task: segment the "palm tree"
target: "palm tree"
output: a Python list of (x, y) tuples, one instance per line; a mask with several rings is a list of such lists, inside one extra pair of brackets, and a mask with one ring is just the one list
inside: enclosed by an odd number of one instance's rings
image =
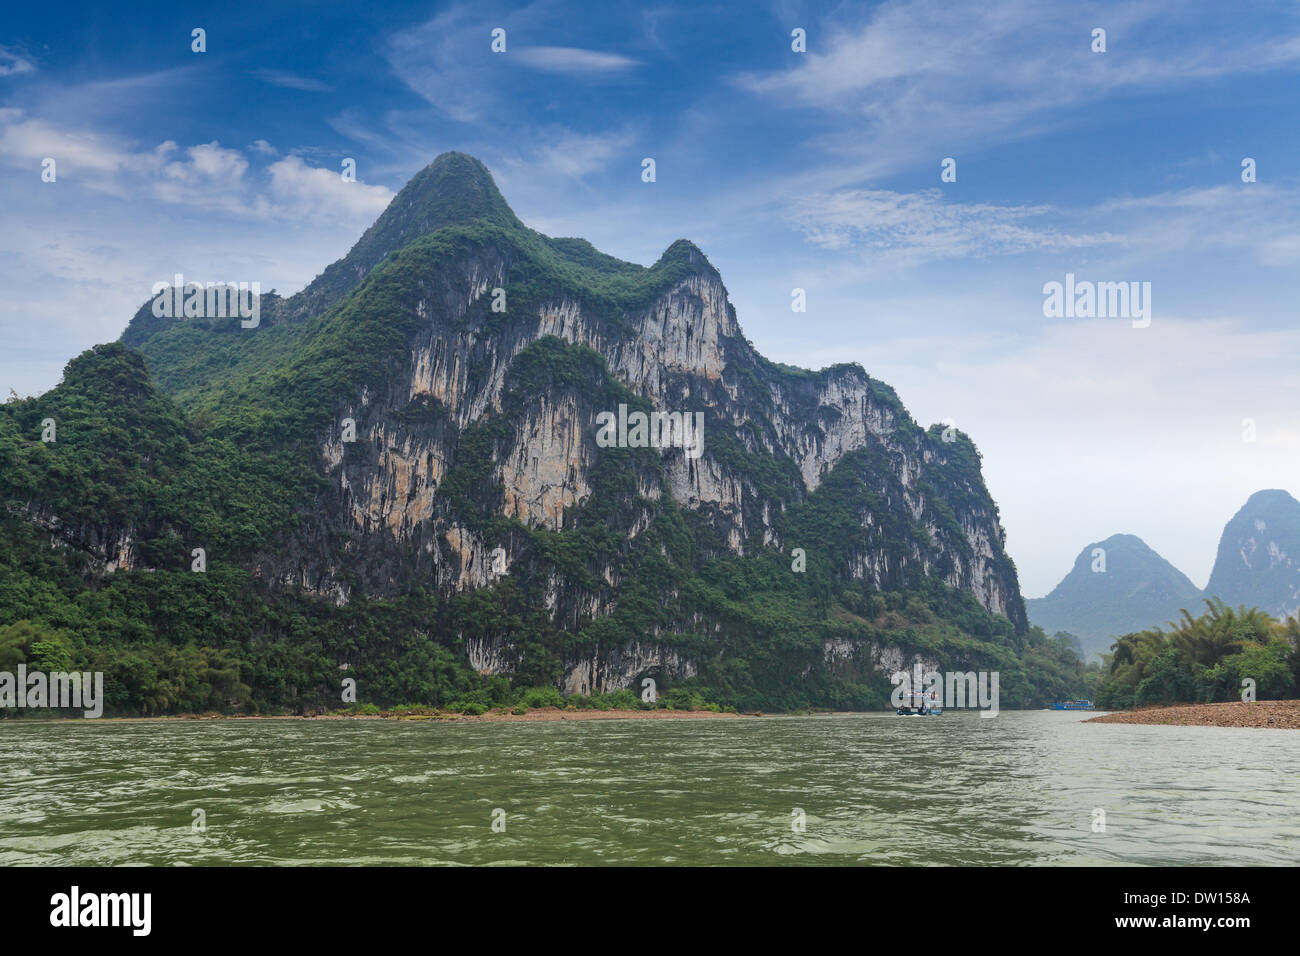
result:
[(1170, 639), (1190, 663), (1212, 667), (1232, 652), (1241, 650), (1246, 644), (1265, 642), (1273, 624), (1272, 618), (1257, 608), (1247, 608), (1243, 605), (1234, 610), (1218, 598), (1205, 599), (1207, 612), (1196, 619), (1186, 609), (1182, 611), (1183, 621), (1168, 634)]

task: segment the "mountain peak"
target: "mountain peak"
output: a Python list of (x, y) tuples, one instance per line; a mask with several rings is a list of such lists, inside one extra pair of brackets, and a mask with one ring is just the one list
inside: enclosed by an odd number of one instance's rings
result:
[(491, 181), (491, 176), (486, 166), (474, 156), (454, 150), (450, 150), (439, 154), (425, 167), (422, 173), (434, 173), (466, 176)]
[(1128, 533), (1116, 533), (1103, 540), (1087, 545), (1076, 560), (1081, 560), (1090, 555), (1091, 549), (1096, 547), (1115, 546), (1130, 548), (1136, 551), (1156, 553), (1139, 536)]
[(1266, 489), (1255, 492), (1251, 495), (1243, 507), (1243, 511), (1261, 508), (1278, 507), (1300, 509), (1300, 503), (1288, 492), (1281, 489)]
[(481, 161), (466, 154), (452, 151), (440, 154), (406, 184), (372, 228), (382, 231), (386, 220), (388, 229), (395, 227), (406, 235), (406, 242), (447, 225), (479, 219), (495, 220), (504, 225), (518, 222), (496, 185), (491, 173)]
[(667, 247), (653, 268), (674, 266), (685, 267), (688, 271), (721, 277), (718, 271), (699, 247), (688, 239), (677, 239)]
[(372, 260), (370, 268), (386, 255), (423, 236), (449, 226), (478, 221), (490, 221), (502, 226), (520, 226), (487, 168), (478, 160), (464, 153), (448, 152), (441, 154), (411, 179), (394, 198), (384, 212), (360, 239), (344, 261), (350, 260), (359, 255)]
[(357, 286), (387, 256), (423, 236), (449, 226), (485, 221), (504, 228), (524, 228), (498, 189), (490, 172), (480, 160), (463, 153), (451, 151), (439, 155), (404, 186), (381, 215), (365, 232), (345, 257), (330, 265), (301, 292), (288, 301), (289, 315), (301, 317), (323, 312)]
[(1137, 536), (1121, 532), (1083, 547), (1070, 571), (1047, 597), (1026, 600), (1030, 620), (1050, 634), (1064, 630), (1078, 637), (1085, 654), (1107, 652), (1113, 637), (1176, 620), (1184, 607), (1195, 607), (1200, 594), (1190, 580)]
[(1231, 605), (1244, 604), (1257, 607), (1276, 617), (1290, 616), (1300, 610), (1300, 503), (1285, 490), (1269, 489), (1255, 492), (1224, 527), (1214, 565), (1206, 591), (1207, 596), (1221, 598)]
[(1140, 537), (1129, 533), (1116, 533), (1102, 540), (1090, 543), (1082, 549), (1076, 558), (1071, 575), (1090, 575), (1097, 573), (1093, 569), (1099, 558), (1094, 552), (1099, 549), (1105, 552), (1104, 564), (1099, 565), (1113, 571), (1117, 559), (1120, 570), (1127, 575), (1138, 571), (1158, 568), (1174, 570), (1181, 579), (1181, 574)]

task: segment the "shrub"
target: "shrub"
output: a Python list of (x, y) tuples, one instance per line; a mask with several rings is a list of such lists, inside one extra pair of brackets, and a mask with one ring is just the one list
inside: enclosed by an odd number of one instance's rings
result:
[(449, 705), (450, 710), (472, 716), (479, 716), (485, 713), (490, 708), (482, 702), (461, 700)]
[(551, 687), (531, 688), (523, 692), (523, 705), (529, 708), (538, 708), (551, 707), (562, 708), (565, 703), (565, 699), (558, 689)]

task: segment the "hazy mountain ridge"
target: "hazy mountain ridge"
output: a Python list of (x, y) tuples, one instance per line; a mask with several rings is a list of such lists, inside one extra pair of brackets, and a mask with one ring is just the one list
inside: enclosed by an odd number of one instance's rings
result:
[(1025, 600), (1030, 621), (1050, 634), (1066, 631), (1077, 636), (1086, 655), (1107, 652), (1115, 636), (1150, 627), (1161, 626), (1178, 618), (1182, 608), (1198, 609), (1200, 592), (1186, 576), (1134, 535), (1118, 534), (1088, 545), (1079, 553), (1070, 572), (1046, 597)]
[(1286, 491), (1273, 489), (1254, 493), (1225, 526), (1206, 591), (1207, 596), (1218, 596), (1231, 605), (1257, 607), (1275, 617), (1290, 617), (1300, 611), (1300, 503)]
[[(1085, 547), (1064, 579), (1046, 597), (1025, 600), (1031, 622), (1051, 634), (1065, 630), (1077, 636), (1088, 653), (1105, 653), (1116, 637), (1180, 620), (1182, 609), (1198, 615), (1205, 599), (1220, 599), (1231, 607), (1257, 608), (1280, 620), (1300, 611), (1300, 503), (1284, 490), (1267, 490), (1254, 493), (1222, 530), (1214, 567), (1206, 588), (1198, 590), (1186, 576), (1134, 535), (1117, 535)], [(1106, 572), (1093, 571), (1095, 548), (1106, 551)]]

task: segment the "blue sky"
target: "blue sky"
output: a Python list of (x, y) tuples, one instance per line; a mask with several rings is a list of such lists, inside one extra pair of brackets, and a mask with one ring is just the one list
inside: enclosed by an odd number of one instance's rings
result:
[[(70, 356), (118, 335), (153, 284), (176, 273), (253, 281), (291, 293), (344, 253), (408, 178), (444, 149), (481, 157), (522, 219), (550, 235), (582, 235), (613, 255), (649, 264), (677, 237), (692, 238), (721, 270), (746, 333), (769, 358), (810, 367), (851, 360), (893, 385), (922, 424), (951, 419), (977, 441), (1027, 596), (1046, 593), (1084, 545), (1120, 531), (1137, 534), (1203, 585), (1222, 525), (1255, 489), (1281, 486), (1300, 496), (1300, 338), (1296, 284), (1300, 262), (1300, 2), (955, 3), (903, 2), (846, 4), (226, 4), (186, 9), (172, 5), (13, 7), (0, 32), (0, 387), (28, 395), (54, 385)], [(1070, 272), (1090, 280), (1151, 282), (1152, 322), (1146, 329), (1113, 319), (1045, 319), (1042, 286)], [(345, 185), (337, 174), (343, 158), (355, 158), (359, 182)], [(807, 314), (790, 312), (792, 288), (807, 290)], [(957, 182), (939, 181), (944, 157), (957, 160)], [(207, 53), (191, 52), (192, 28), (206, 29)], [(57, 182), (41, 182), (42, 158), (56, 158)], [(656, 159), (657, 182), (641, 182), (641, 159)], [(506, 53), (489, 50), (494, 27), (506, 29)], [(1241, 182), (1242, 158), (1256, 160), (1257, 182)], [(807, 53), (791, 51), (793, 28), (807, 31)], [(1096, 27), (1107, 30), (1105, 54), (1090, 50)]]

